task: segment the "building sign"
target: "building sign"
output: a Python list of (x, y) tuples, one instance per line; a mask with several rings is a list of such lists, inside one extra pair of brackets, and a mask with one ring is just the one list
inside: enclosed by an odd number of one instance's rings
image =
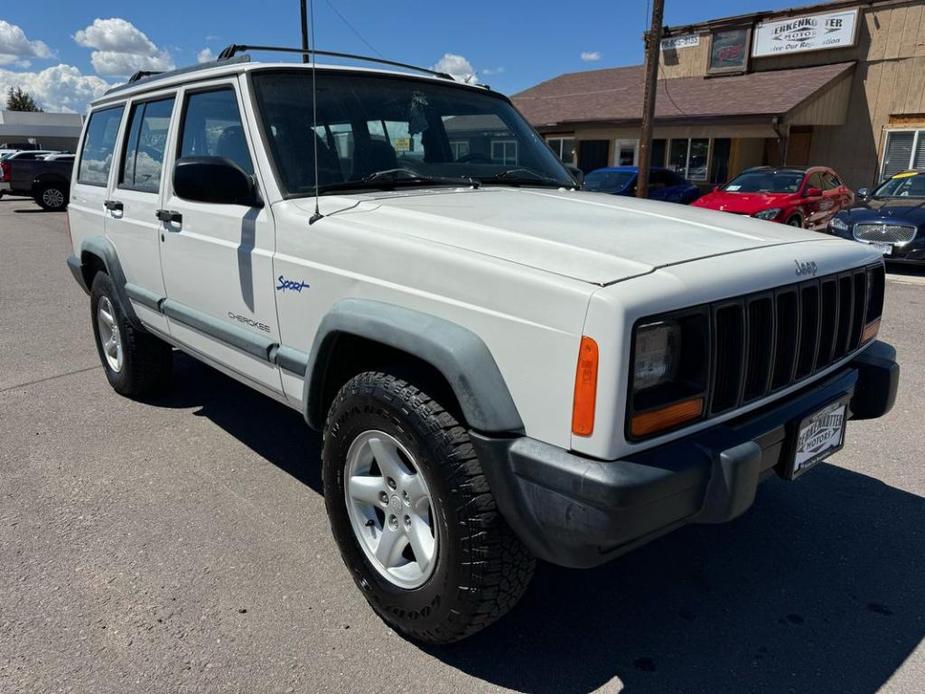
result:
[(756, 28), (752, 54), (753, 58), (801, 52), (848, 47), (855, 45), (858, 25), (858, 8), (850, 10), (798, 17), (759, 23)]
[(715, 31), (712, 36), (708, 74), (739, 73), (744, 72), (748, 69), (749, 47), (751, 35), (751, 28), (736, 29)]
[(682, 48), (693, 47), (699, 46), (700, 38), (698, 34), (689, 34), (687, 35), (682, 35), (666, 38), (661, 41), (661, 50), (674, 50)]

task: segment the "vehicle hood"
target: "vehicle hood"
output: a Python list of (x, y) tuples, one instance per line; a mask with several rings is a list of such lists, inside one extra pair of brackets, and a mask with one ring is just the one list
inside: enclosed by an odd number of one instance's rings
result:
[(925, 198), (893, 198), (891, 199), (870, 199), (865, 202), (860, 202), (850, 209), (846, 211), (842, 218), (846, 218), (853, 223), (871, 221), (901, 222), (918, 226), (925, 224)]
[(733, 193), (721, 191), (716, 191), (701, 197), (692, 204), (699, 207), (740, 214), (750, 215), (769, 208), (790, 205), (795, 195), (788, 193)]
[[(395, 233), (496, 258), (583, 281), (604, 285), (653, 271), (658, 268), (712, 256), (829, 237), (781, 225), (674, 204), (596, 193), (550, 189), (506, 188), (484, 186), (480, 189), (420, 190), (358, 195), (352, 204), (340, 199), (344, 222), (366, 226), (377, 233)], [(313, 201), (301, 200), (300, 207), (306, 211), (313, 209)], [(336, 208), (334, 200), (322, 198), (326, 204)]]

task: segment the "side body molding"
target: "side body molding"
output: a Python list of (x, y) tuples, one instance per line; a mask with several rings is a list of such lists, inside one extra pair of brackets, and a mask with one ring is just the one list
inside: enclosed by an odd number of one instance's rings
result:
[(347, 334), (371, 340), (418, 357), (442, 373), (453, 390), (468, 424), (477, 431), (523, 433), (524, 426), (501, 373), (487, 346), (476, 334), (459, 325), (438, 317), (382, 302), (357, 299), (345, 299), (336, 303), (323, 319), (316, 334), (307, 365), (303, 394), (307, 421), (315, 430), (324, 426), (323, 397), (324, 375), (334, 352), (337, 335)]

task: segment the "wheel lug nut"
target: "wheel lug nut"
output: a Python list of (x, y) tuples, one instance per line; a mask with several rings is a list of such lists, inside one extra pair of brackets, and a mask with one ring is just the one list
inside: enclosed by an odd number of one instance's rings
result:
[(385, 494), (387, 493), (383, 491), (379, 493), (379, 499), (381, 503), (386, 504), (387, 504), (389, 499), (387, 494)]
[(411, 520), (410, 516), (406, 515), (404, 517), (404, 523), (405, 527), (410, 529), (411, 525)]
[(387, 479), (387, 483), (390, 488), (394, 490), (397, 486), (396, 482), (393, 478), (389, 477)]
[(397, 530), (399, 525), (397, 517), (393, 515), (389, 515), (388, 521), (389, 527), (393, 530)]
[(402, 491), (402, 496), (403, 500), (406, 505), (410, 505), (411, 501), (407, 491)]

